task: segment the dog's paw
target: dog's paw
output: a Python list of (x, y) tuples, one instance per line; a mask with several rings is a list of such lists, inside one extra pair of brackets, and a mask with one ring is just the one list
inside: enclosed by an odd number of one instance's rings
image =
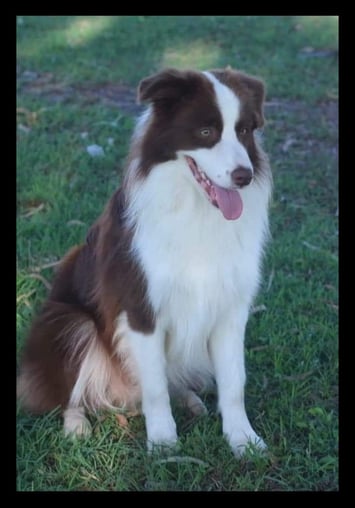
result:
[(178, 438), (176, 431), (175, 423), (171, 428), (168, 427), (164, 428), (160, 428), (158, 432), (149, 432), (147, 439), (147, 445), (148, 451), (152, 451), (153, 449), (162, 448), (172, 448), (176, 446)]
[(63, 415), (64, 419), (64, 432), (65, 436), (70, 437), (86, 437), (91, 435), (92, 429), (90, 423), (86, 417), (83, 408), (69, 408), (64, 411)]
[(180, 443), (177, 439), (175, 440), (167, 441), (163, 441), (157, 442), (147, 441), (147, 450), (149, 455), (154, 457), (155, 456), (169, 456), (178, 453), (180, 449)]
[(237, 458), (241, 458), (247, 451), (253, 454), (262, 454), (266, 452), (267, 447), (265, 443), (254, 431), (246, 433), (247, 432), (239, 431), (234, 433), (227, 438), (230, 445), (234, 454)]
[(151, 426), (147, 434), (147, 446), (148, 452), (169, 450), (176, 447), (178, 438), (176, 430), (175, 422), (171, 420), (168, 426), (166, 421), (164, 425), (158, 425), (153, 428)]
[(150, 439), (147, 440), (147, 449), (149, 454), (155, 454), (155, 453), (167, 455), (173, 451), (175, 452), (178, 448), (178, 440), (177, 435), (173, 436), (168, 436), (164, 437), (162, 435), (157, 441), (157, 439), (153, 441)]

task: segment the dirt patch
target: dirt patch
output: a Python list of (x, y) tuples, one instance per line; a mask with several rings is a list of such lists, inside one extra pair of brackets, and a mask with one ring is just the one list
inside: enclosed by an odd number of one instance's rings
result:
[(317, 154), (321, 151), (332, 159), (338, 160), (338, 101), (334, 100), (323, 101), (315, 105), (309, 105), (302, 101), (292, 101), (273, 99), (266, 103), (267, 130), (272, 128), (280, 134), (280, 143), (278, 148), (282, 152), (287, 153), (290, 148), (297, 149), (298, 154), (309, 153)]
[(301, 101), (292, 101), (273, 99), (265, 103), (265, 105), (267, 110), (271, 113), (276, 112), (277, 115), (282, 117), (289, 112), (296, 114), (301, 122), (306, 125), (319, 120), (321, 118), (333, 129), (337, 131), (338, 127), (338, 101), (333, 99), (333, 100), (324, 101), (319, 103), (315, 106), (309, 106)]
[(18, 77), (21, 93), (44, 97), (48, 100), (56, 103), (77, 102), (92, 103), (99, 102), (113, 107), (117, 107), (125, 113), (131, 115), (136, 115), (142, 110), (142, 106), (137, 103), (136, 96), (136, 89), (119, 83), (104, 83), (93, 85), (69, 85), (64, 81), (58, 81), (52, 73), (47, 73), (39, 74), (29, 71), (25, 71)]
[(95, 102), (100, 101), (108, 105), (117, 107), (126, 113), (129, 114), (135, 115), (142, 111), (143, 106), (139, 105), (136, 98), (136, 89), (125, 85), (106, 83), (99, 86), (84, 88), (85, 87), (78, 88), (78, 91), (82, 97), (89, 101)]

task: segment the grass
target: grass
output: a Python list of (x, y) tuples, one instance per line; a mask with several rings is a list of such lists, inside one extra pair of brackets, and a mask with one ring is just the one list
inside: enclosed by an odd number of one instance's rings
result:
[[(337, 344), (338, 244), (337, 227), (337, 21), (335, 17), (226, 17), (222, 16), (40, 17), (18, 17), (18, 31), (17, 256), (17, 345), (20, 353), (30, 323), (44, 298), (53, 273), (53, 265), (73, 244), (82, 242), (91, 223), (97, 218), (110, 195), (118, 184), (137, 107), (134, 102), (134, 88), (141, 78), (165, 66), (208, 68), (229, 64), (265, 78), (268, 90), (264, 144), (269, 153), (274, 173), (275, 189), (271, 212), (272, 239), (264, 262), (264, 281), (255, 305), (266, 308), (252, 315), (247, 330), (247, 374), (246, 403), (253, 426), (270, 446), (266, 457), (250, 456), (237, 462), (221, 435), (221, 422), (215, 411), (216, 400), (211, 393), (204, 397), (211, 415), (194, 420), (178, 408), (174, 409), (181, 439), (180, 449), (170, 461), (160, 455), (146, 456), (144, 423), (142, 417), (130, 418), (128, 428), (119, 427), (114, 414), (106, 413), (92, 419), (93, 437), (76, 442), (64, 438), (57, 412), (37, 418), (17, 409), (17, 489), (21, 491), (81, 490), (147, 491), (151, 490), (216, 491), (329, 491), (338, 489)], [(85, 149), (90, 144), (101, 145), (106, 156), (92, 159)]]

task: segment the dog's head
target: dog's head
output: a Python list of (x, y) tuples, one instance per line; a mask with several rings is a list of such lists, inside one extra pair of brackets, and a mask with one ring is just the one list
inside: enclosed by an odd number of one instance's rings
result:
[(254, 135), (255, 129), (260, 128), (264, 122), (263, 110), (264, 94), (264, 85), (260, 80), (242, 73), (230, 69), (202, 72), (168, 69), (140, 81), (138, 92), (139, 101), (151, 102), (153, 113), (143, 145), (144, 159), (153, 164), (179, 158), (184, 160), (189, 173), (214, 205), (220, 208), (226, 218), (233, 219), (239, 217), (242, 211), (242, 202), (238, 190), (250, 184), (259, 167), (259, 157)]

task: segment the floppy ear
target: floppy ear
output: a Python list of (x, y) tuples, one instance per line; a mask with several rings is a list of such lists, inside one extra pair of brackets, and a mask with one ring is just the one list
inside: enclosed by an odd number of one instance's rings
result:
[(257, 127), (262, 127), (264, 124), (264, 116), (263, 111), (265, 96), (265, 88), (264, 83), (260, 80), (256, 78), (250, 76), (244, 75), (242, 79), (247, 88), (250, 95), (251, 101), (254, 107), (254, 115)]
[(256, 127), (262, 127), (264, 123), (263, 109), (265, 96), (265, 87), (263, 82), (259, 79), (253, 76), (248, 75), (243, 72), (233, 70), (230, 66), (225, 69), (218, 69), (211, 71), (223, 83), (231, 87), (239, 97), (243, 99), (248, 107), (248, 109), (253, 115)]
[(156, 74), (146, 78), (141, 81), (138, 87), (138, 98), (139, 102), (145, 101), (152, 102), (163, 102), (165, 103), (178, 100), (186, 95), (191, 85), (189, 85), (188, 72), (174, 69), (167, 69)]

